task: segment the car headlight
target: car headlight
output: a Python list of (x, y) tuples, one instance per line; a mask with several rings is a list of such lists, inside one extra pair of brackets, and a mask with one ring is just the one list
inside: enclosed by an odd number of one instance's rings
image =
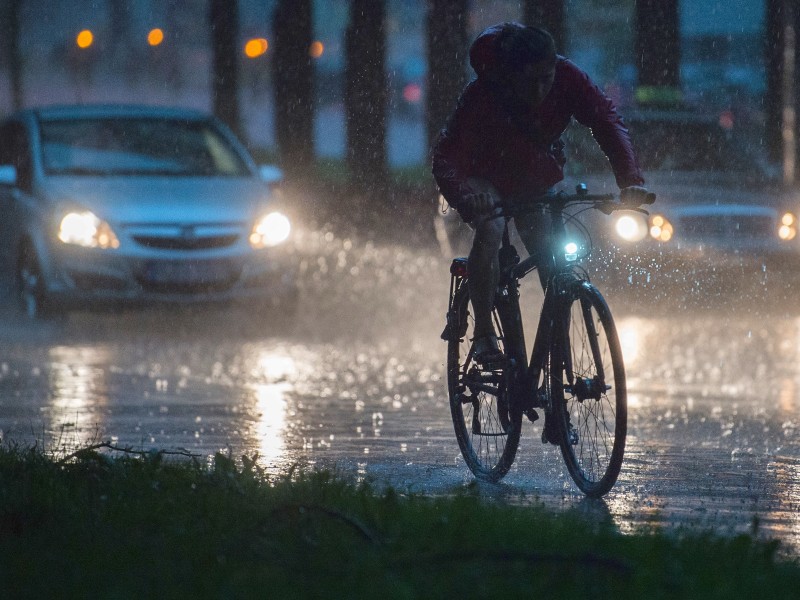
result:
[(72, 244), (84, 247), (106, 249), (119, 247), (119, 240), (107, 222), (100, 219), (90, 211), (69, 212), (60, 221), (58, 236), (59, 240), (66, 244)]
[(793, 213), (787, 212), (782, 216), (778, 231), (779, 239), (787, 241), (794, 239), (797, 234), (797, 218)]
[(637, 215), (625, 214), (618, 218), (615, 224), (615, 229), (620, 238), (629, 242), (638, 242), (644, 239), (647, 234), (647, 226), (643, 219)]
[(666, 242), (672, 238), (673, 234), (673, 226), (666, 218), (661, 215), (653, 215), (650, 220), (650, 227), (649, 232), (651, 237), (659, 241)]
[(276, 246), (282, 243), (288, 238), (291, 231), (291, 225), (289, 219), (284, 215), (278, 212), (272, 212), (259, 219), (255, 224), (250, 235), (249, 240), (252, 247), (257, 249)]

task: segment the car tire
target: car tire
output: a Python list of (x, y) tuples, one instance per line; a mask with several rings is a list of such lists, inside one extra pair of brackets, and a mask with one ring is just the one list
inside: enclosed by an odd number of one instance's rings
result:
[(31, 321), (51, 321), (63, 319), (66, 315), (64, 311), (52, 303), (47, 297), (44, 286), (41, 266), (36, 251), (27, 243), (22, 248), (19, 254), (16, 273), (16, 291), (18, 308), (22, 317)]

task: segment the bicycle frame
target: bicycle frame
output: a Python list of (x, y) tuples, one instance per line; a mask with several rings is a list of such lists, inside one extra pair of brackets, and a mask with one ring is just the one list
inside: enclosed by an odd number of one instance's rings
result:
[[(623, 204), (610, 195), (589, 195), (583, 186), (573, 195), (562, 193), (534, 199), (525, 208), (502, 209), (487, 218), (510, 218), (545, 205), (549, 221), (547, 247), (544, 253), (521, 261), (505, 227), (499, 252), (500, 274), (492, 315), (503, 359), (481, 361), (468, 334), (474, 334), (476, 323), (470, 309), (468, 259), (456, 257), (451, 264), (451, 284), (446, 326), (442, 336), (448, 343), (448, 393), (456, 437), (464, 459), (477, 478), (495, 482), (509, 472), (518, 450), (523, 415), (533, 422), (540, 417), (536, 409), (545, 409), (542, 443), (558, 445), (571, 477), (585, 494), (598, 497), (611, 490), (621, 469), (627, 428), (627, 400), (623, 358), (613, 318), (602, 294), (589, 282), (589, 276), (577, 261), (579, 251), (567, 248), (567, 225), (576, 216), (565, 209), (574, 206), (585, 206), (609, 214), (615, 210), (640, 210), (639, 205)], [(545, 291), (532, 348), (528, 356), (520, 304), (520, 280), (536, 268)], [(656, 198), (649, 193), (642, 203), (650, 203)], [(589, 238), (585, 226), (575, 223)]]
[[(584, 271), (576, 271), (574, 262), (567, 260), (565, 251), (566, 233), (563, 210), (565, 203), (559, 201), (556, 195), (548, 208), (550, 223), (550, 242), (547, 264), (542, 265), (540, 257), (532, 256), (521, 262), (505, 231), (500, 252), (501, 260), (501, 272), (499, 289), (500, 301), (516, 303), (509, 312), (513, 315), (520, 315), (519, 323), (505, 323), (507, 343), (511, 345), (513, 356), (526, 362), (523, 380), (517, 382), (518, 387), (513, 396), (522, 412), (532, 408), (547, 408), (542, 405), (542, 399), (538, 397), (537, 386), (542, 373), (547, 366), (556, 324), (568, 323), (567, 319), (559, 318), (564, 305), (562, 297), (567, 291), (567, 279), (571, 282), (589, 281)], [(530, 358), (528, 358), (519, 303), (519, 280), (537, 268), (546, 268), (548, 272), (545, 281), (545, 293)], [(568, 332), (564, 331), (560, 337), (561, 358), (566, 362), (563, 366), (571, 379), (572, 374)], [(593, 351), (596, 357), (600, 350)]]

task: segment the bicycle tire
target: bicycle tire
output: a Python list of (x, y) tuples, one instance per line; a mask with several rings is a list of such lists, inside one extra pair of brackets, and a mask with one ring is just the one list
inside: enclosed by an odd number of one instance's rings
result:
[[(474, 329), (474, 320), (471, 313), (467, 287), (465, 283), (453, 296), (452, 314), (458, 317), (448, 343), (447, 365), (449, 398), (452, 419), (458, 444), (466, 463), (476, 478), (484, 481), (497, 482), (507, 474), (515, 458), (519, 442), (521, 427), (521, 414), (511, 401), (511, 383), (513, 375), (508, 365), (490, 370), (483, 369), (472, 360), (471, 341)], [(493, 318), (502, 351), (506, 346), (503, 324), (509, 322), (501, 312), (505, 309), (496, 307), (493, 312)]]
[[(616, 482), (622, 465), (627, 432), (627, 389), (622, 352), (613, 318), (606, 302), (598, 290), (587, 281), (576, 281), (569, 286), (568, 301), (556, 328), (551, 350), (551, 391), (553, 399), (552, 411), (558, 425), (559, 445), (568, 470), (576, 485), (589, 497), (600, 497), (607, 493)], [(567, 338), (562, 334), (568, 330)]]

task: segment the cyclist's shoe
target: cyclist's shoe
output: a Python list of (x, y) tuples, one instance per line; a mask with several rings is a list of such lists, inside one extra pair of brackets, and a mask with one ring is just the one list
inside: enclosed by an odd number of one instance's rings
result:
[[(542, 443), (547, 444), (560, 445), (561, 436), (554, 418), (550, 417), (546, 417), (544, 427), (542, 433)], [(567, 416), (567, 426), (566, 428), (569, 444), (574, 446), (578, 444), (578, 432), (573, 428), (568, 413)]]
[(560, 441), (560, 436), (558, 428), (554, 418), (550, 416), (546, 416), (541, 438), (543, 444), (548, 444), (559, 445)]
[(495, 368), (505, 364), (505, 356), (499, 347), (497, 336), (493, 334), (473, 338), (473, 346), (475, 361), (480, 364), (485, 368)]

